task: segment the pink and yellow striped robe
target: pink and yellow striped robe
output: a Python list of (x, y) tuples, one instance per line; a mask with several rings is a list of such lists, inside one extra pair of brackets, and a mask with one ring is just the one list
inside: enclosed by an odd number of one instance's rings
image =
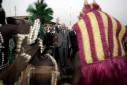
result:
[(125, 57), (125, 53), (123, 45), (123, 43), (122, 43), (127, 33), (127, 30), (125, 26), (123, 25), (118, 21), (114, 18), (110, 16), (105, 13), (100, 11), (95, 10), (93, 11), (88, 13), (73, 26), (75, 27), (73, 27), (77, 34), (77, 37), (79, 49), (80, 60), (82, 65), (90, 64), (102, 61), (110, 58), (117, 57), (122, 56), (120, 57)]

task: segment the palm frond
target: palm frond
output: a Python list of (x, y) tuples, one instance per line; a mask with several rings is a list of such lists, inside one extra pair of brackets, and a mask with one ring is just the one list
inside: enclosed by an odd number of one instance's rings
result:
[(46, 8), (44, 12), (49, 15), (53, 15), (53, 10), (50, 8)]
[(31, 5), (30, 4), (26, 11), (30, 13), (30, 14), (34, 14), (38, 11)]
[(42, 10), (46, 9), (48, 5), (45, 3), (43, 3), (43, 5), (41, 7)]
[(32, 15), (34, 16), (29, 16), (29, 23), (32, 24), (33, 24), (35, 19), (36, 19), (36, 15)]
[(40, 18), (41, 24), (42, 25), (49, 23), (53, 18), (53, 10), (50, 8), (47, 7), (49, 6), (45, 3), (44, 2), (42, 3), (35, 2), (34, 4), (34, 8), (31, 4), (28, 8), (27, 11), (28, 12), (32, 15), (29, 17), (29, 19), (31, 23), (35, 20), (33, 19)]

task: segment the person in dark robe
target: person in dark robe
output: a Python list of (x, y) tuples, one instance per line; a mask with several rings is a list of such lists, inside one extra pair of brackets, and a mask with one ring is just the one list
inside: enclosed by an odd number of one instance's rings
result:
[(72, 29), (69, 33), (70, 37), (71, 49), (72, 51), (70, 56), (72, 56), (70, 58), (72, 62), (74, 59), (74, 57), (76, 53), (78, 50), (78, 45), (76, 36), (76, 32), (73, 30)]

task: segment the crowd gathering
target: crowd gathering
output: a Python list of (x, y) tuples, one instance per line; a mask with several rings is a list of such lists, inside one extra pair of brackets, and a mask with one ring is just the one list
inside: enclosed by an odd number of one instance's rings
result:
[(78, 47), (76, 39), (76, 32), (72, 29), (68, 29), (64, 23), (60, 24), (59, 22), (59, 18), (56, 19), (56, 24), (54, 25), (49, 24), (44, 26), (44, 38), (43, 43), (46, 47), (47, 46), (48, 49), (51, 49), (48, 51), (50, 51), (52, 56), (57, 60), (61, 67), (63, 67), (69, 65), (70, 65), (71, 62), (73, 62), (74, 58), (75, 55), (78, 50)]

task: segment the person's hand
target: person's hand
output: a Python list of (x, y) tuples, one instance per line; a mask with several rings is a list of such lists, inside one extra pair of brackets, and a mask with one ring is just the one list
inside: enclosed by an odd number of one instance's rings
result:
[(56, 18), (56, 23), (58, 24), (60, 20), (59, 21), (59, 17)]

